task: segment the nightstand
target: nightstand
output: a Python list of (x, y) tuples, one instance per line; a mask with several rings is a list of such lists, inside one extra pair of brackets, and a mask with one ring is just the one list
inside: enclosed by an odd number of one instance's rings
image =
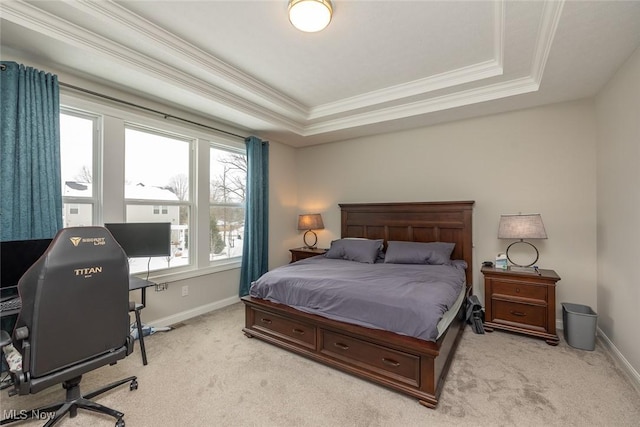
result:
[(325, 254), (327, 251), (327, 249), (321, 248), (311, 248), (301, 247), (299, 248), (290, 249), (291, 255), (291, 263), (304, 259), (316, 256)]
[(485, 330), (490, 332), (496, 329), (520, 333), (544, 339), (550, 345), (557, 345), (559, 341), (556, 331), (556, 304), (555, 291), (556, 283), (560, 278), (555, 271), (539, 269), (538, 273), (518, 272), (514, 271), (483, 267), (481, 271), (484, 276), (485, 302)]

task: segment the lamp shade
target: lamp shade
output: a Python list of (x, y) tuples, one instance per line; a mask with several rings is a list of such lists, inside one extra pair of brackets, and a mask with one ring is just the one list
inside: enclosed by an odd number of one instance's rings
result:
[(290, 0), (288, 8), (289, 14), (289, 19), (293, 26), (301, 31), (306, 32), (315, 32), (320, 31), (326, 27), (331, 21), (333, 10), (332, 5), (330, 0)]
[(498, 235), (498, 239), (547, 239), (546, 231), (540, 214), (514, 214), (510, 215), (501, 215), (499, 224)]
[(307, 214), (299, 215), (298, 220), (298, 230), (311, 230), (324, 229), (324, 226), (321, 214), (317, 213), (315, 214)]

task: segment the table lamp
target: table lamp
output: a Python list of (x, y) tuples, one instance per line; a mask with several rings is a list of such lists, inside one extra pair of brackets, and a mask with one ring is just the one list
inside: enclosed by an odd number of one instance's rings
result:
[[(315, 214), (307, 214), (299, 215), (298, 220), (298, 230), (307, 230), (304, 234), (303, 238), (306, 248), (310, 249), (315, 247), (317, 243), (317, 234), (312, 230), (324, 229), (324, 226), (321, 214), (317, 213)], [(309, 232), (313, 236), (314, 240), (311, 245), (307, 240)]]
[[(539, 253), (536, 247), (531, 243), (523, 240), (526, 239), (547, 239), (547, 235), (540, 214), (508, 214), (506, 215), (501, 215), (499, 224), (498, 235), (498, 239), (519, 239), (519, 241), (513, 242), (507, 248), (506, 253), (507, 259), (516, 267), (512, 267), (512, 270), (519, 271), (530, 271), (532, 266), (536, 263), (539, 258)], [(509, 255), (509, 248), (518, 243), (523, 243), (531, 246), (535, 251), (535, 259), (530, 264), (522, 265), (514, 262)]]

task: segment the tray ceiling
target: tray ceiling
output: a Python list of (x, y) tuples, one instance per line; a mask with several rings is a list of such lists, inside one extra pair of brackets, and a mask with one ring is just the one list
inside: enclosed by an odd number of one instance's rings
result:
[(486, 1), (334, 1), (334, 17), (327, 29), (318, 33), (300, 33), (287, 21), (287, 0), (275, 1), (3, 1), (0, 5), (2, 51), (15, 52), (58, 67), (64, 72), (171, 105), (203, 117), (214, 119), (259, 136), (297, 146), (303, 146), (410, 128), (595, 95), (640, 43), (640, 2)]

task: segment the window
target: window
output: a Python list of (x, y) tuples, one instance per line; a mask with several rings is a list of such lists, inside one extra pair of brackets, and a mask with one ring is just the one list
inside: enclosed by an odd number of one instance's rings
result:
[(247, 166), (246, 156), (243, 152), (226, 150), (212, 145), (210, 149), (210, 194), (209, 239), (210, 261), (217, 261), (242, 256), (244, 225)]
[(60, 131), (61, 175), (63, 202), (63, 223), (65, 227), (93, 225), (98, 222), (96, 216), (99, 211), (97, 190), (99, 181), (99, 175), (94, 167), (96, 163), (95, 153), (100, 152), (97, 148), (98, 140), (98, 117), (64, 108), (60, 115)]
[(190, 213), (192, 209), (190, 190), (192, 139), (159, 131), (127, 124), (125, 128), (125, 188), (126, 222), (171, 222), (171, 256), (148, 259), (131, 259), (130, 264), (131, 273), (190, 265)]
[(177, 280), (239, 266), (242, 254), (246, 161), (243, 141), (223, 134), (213, 134), (200, 128), (175, 121), (169, 121), (125, 107), (117, 108), (61, 92), (61, 152), (64, 226), (100, 225), (104, 223), (133, 222), (171, 222), (171, 257), (131, 258), (130, 273), (152, 273), (154, 278)]
[(154, 215), (158, 215), (162, 213), (164, 215), (168, 214), (168, 206), (153, 206), (153, 213)]

